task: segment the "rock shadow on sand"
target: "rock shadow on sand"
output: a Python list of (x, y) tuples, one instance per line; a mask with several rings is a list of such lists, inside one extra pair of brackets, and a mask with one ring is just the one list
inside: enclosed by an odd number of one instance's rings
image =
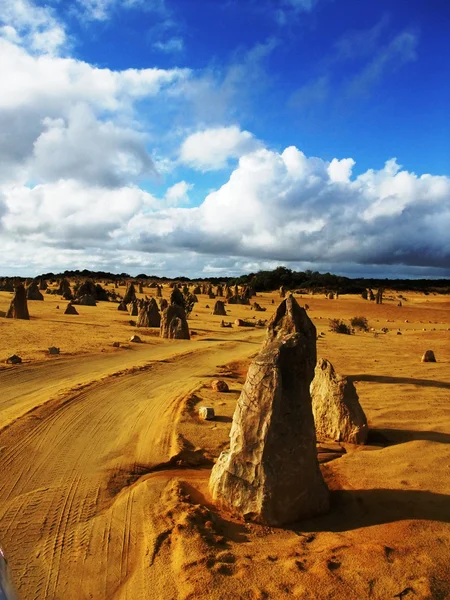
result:
[(426, 520), (450, 523), (450, 496), (422, 490), (373, 489), (371, 490), (336, 490), (331, 492), (331, 512), (326, 515), (298, 523), (290, 528), (298, 533), (326, 531), (335, 532), (342, 532), (400, 521), (411, 520)]
[(379, 445), (384, 447), (414, 441), (428, 441), (446, 444), (450, 444), (450, 434), (441, 432), (431, 431), (423, 431), (382, 428), (369, 430), (368, 445)]
[(356, 374), (354, 375), (347, 375), (348, 379), (355, 383), (362, 382), (368, 382), (385, 384), (404, 385), (413, 385), (425, 387), (434, 387), (444, 389), (450, 389), (450, 382), (446, 382), (433, 380), (402, 377), (397, 377), (362, 374)]

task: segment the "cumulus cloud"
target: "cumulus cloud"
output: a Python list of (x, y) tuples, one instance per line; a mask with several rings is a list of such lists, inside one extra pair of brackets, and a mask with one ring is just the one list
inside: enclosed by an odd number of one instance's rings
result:
[(164, 198), (167, 206), (177, 206), (181, 204), (189, 204), (189, 199), (188, 192), (194, 187), (193, 184), (188, 183), (184, 181), (180, 181), (167, 189)]
[(190, 76), (189, 70), (151, 68), (116, 71), (94, 67), (83, 61), (44, 54), (34, 55), (24, 48), (0, 38), (0, 79), (3, 83), (0, 98), (0, 175), (3, 181), (14, 179), (33, 179), (78, 178), (95, 184), (120, 185), (128, 176), (131, 180), (148, 174), (152, 169), (152, 162), (146, 150), (146, 139), (133, 120), (134, 106), (138, 101), (155, 99)]
[(145, 148), (145, 138), (141, 133), (115, 125), (112, 121), (102, 122), (97, 120), (91, 110), (85, 105), (78, 104), (70, 111), (67, 120), (60, 118), (55, 119), (47, 118), (42, 121), (45, 129), (35, 141), (31, 171), (35, 178), (48, 182), (71, 178), (76, 174), (77, 180), (96, 186), (119, 187), (140, 177), (155, 174), (154, 165)]
[(58, 52), (67, 40), (64, 26), (57, 20), (49, 7), (36, 6), (28, 0), (0, 0), (0, 37), (16, 44), (20, 44), (26, 47), (32, 52), (54, 54)]
[[(85, 249), (86, 256), (103, 249), (105, 256), (113, 250), (138, 258), (143, 268), (145, 255), (159, 254), (163, 257), (184, 252), (177, 271), (208, 266), (235, 258), (241, 266), (283, 263), (313, 266), (325, 265), (328, 269), (341, 271), (346, 264), (355, 271), (363, 265), (390, 265), (394, 273), (398, 265), (416, 272), (422, 266), (445, 275), (450, 259), (448, 232), (450, 225), (450, 177), (425, 174), (420, 176), (402, 169), (395, 159), (388, 160), (382, 169), (366, 171), (356, 177), (352, 177), (353, 158), (334, 159), (330, 162), (307, 156), (295, 147), (288, 147), (281, 153), (264, 148), (245, 154), (224, 185), (208, 195), (200, 206), (181, 207), (191, 186), (183, 180), (171, 186), (160, 200), (136, 187), (126, 186), (111, 191), (106, 188), (86, 186), (74, 181), (61, 181), (32, 188), (13, 186), (3, 190), (3, 202), (6, 212), (1, 218), (4, 239), (9, 242), (20, 237), (25, 246), (39, 243), (44, 247), (55, 245), (64, 250)], [(186, 255), (198, 257), (189, 266), (183, 261)]]
[(2, 219), (4, 231), (25, 241), (39, 242), (44, 246), (61, 246), (67, 248), (88, 248), (93, 245), (106, 244), (113, 238), (115, 233), (136, 214), (156, 205), (156, 201), (151, 195), (136, 187), (128, 186), (113, 190), (96, 186), (86, 186), (74, 180), (61, 180), (55, 183), (40, 184), (30, 188), (26, 186), (12, 186), (3, 190), (6, 213)]
[(418, 175), (401, 169), (395, 160), (388, 161), (383, 169), (367, 171), (355, 178), (351, 177), (353, 159), (334, 160), (329, 163), (318, 158), (307, 157), (295, 147), (290, 147), (280, 154), (263, 148), (240, 158), (239, 165), (220, 189), (208, 195), (200, 207), (191, 209), (174, 209), (146, 217), (141, 230), (137, 220), (128, 234), (139, 249), (151, 251), (156, 249), (177, 247), (205, 253), (252, 257), (265, 260), (339, 264), (393, 264), (446, 267), (450, 258), (447, 230), (450, 225), (450, 178), (442, 176)]
[(180, 150), (180, 162), (186, 164), (195, 169), (202, 171), (207, 171), (221, 169), (227, 167), (230, 159), (236, 159), (243, 155), (248, 153), (257, 148), (260, 144), (250, 132), (246, 131), (241, 131), (239, 127), (235, 126), (221, 127), (211, 128), (191, 134), (182, 144)]

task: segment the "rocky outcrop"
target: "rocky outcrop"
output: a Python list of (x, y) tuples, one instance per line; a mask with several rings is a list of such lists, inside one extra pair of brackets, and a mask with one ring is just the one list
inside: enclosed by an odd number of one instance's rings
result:
[(368, 426), (365, 414), (359, 402), (358, 396), (353, 382), (344, 377), (337, 374), (329, 361), (325, 359), (320, 359), (317, 364), (313, 381), (311, 387), (312, 406), (317, 436), (321, 438), (328, 438), (336, 441), (357, 444), (366, 444), (368, 433)]
[[(239, 513), (246, 518), (274, 526), (279, 526), (326, 512), (329, 507), (329, 493), (319, 468), (316, 449), (316, 436), (311, 405), (310, 386), (313, 377), (316, 360), (316, 337), (310, 335), (315, 328), (299, 305), (290, 311), (297, 318), (294, 322), (298, 327), (298, 331), (281, 331), (279, 318), (260, 353), (250, 366), (246, 381), (236, 407), (230, 434), (230, 450), (222, 453), (212, 471), (209, 484), (211, 493), (215, 502)], [(286, 325), (292, 325), (285, 319)]]
[(44, 297), (40, 291), (39, 292), (39, 287), (37, 281), (32, 281), (29, 286), (28, 286), (26, 291), (27, 297), (28, 300), (32, 300), (43, 301)]
[[(283, 336), (289, 333), (302, 333), (302, 336), (308, 348), (316, 347), (316, 329), (306, 312), (297, 302), (293, 296), (291, 294), (280, 303), (275, 313), (268, 323), (267, 330), (266, 343), (269, 343), (278, 337)], [(314, 371), (316, 360), (316, 355), (314, 350), (314, 360), (312, 363), (312, 370)]]
[(96, 306), (96, 301), (95, 297), (89, 294), (84, 294), (73, 301), (73, 304), (88, 306)]
[(189, 327), (187, 322), (186, 315), (184, 308), (175, 303), (169, 305), (162, 313), (161, 318), (160, 333), (160, 337), (171, 339), (190, 339)]
[(136, 300), (137, 300), (135, 289), (133, 283), (130, 283), (127, 288), (124, 297), (118, 306), (118, 310), (122, 311), (126, 311), (128, 310), (127, 306)]
[(217, 300), (215, 303), (213, 311), (213, 315), (226, 316), (226, 312), (225, 305), (223, 301)]
[(183, 294), (179, 288), (175, 287), (171, 293), (170, 298), (170, 304), (175, 304), (183, 308), (185, 307), (185, 299)]
[(69, 281), (65, 278), (63, 278), (60, 282), (57, 292), (57, 294), (61, 295), (64, 299), (68, 300), (72, 300), (73, 296)]
[(14, 295), (11, 301), (10, 306), (6, 314), (6, 318), (28, 320), (30, 319), (29, 314), (27, 303), (26, 291), (24, 285), (21, 283), (16, 286)]
[(150, 300), (146, 301), (141, 301), (136, 325), (139, 327), (160, 327), (161, 322), (161, 318), (157, 304), (155, 299), (151, 298)]
[(132, 316), (138, 316), (139, 312), (139, 304), (137, 299), (128, 305), (128, 311), (131, 317)]
[(261, 307), (258, 302), (254, 302), (252, 308), (254, 310), (257, 312), (262, 312), (266, 311), (266, 308)]
[(64, 314), (73, 315), (77, 315), (79, 314), (76, 309), (72, 302), (69, 302), (64, 312)]
[(423, 355), (421, 359), (421, 362), (436, 362), (436, 360), (434, 352), (431, 350), (427, 350)]

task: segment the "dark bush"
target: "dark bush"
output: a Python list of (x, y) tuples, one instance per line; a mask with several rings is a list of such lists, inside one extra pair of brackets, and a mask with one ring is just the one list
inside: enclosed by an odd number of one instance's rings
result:
[(353, 317), (350, 321), (351, 327), (356, 328), (364, 331), (368, 331), (369, 329), (368, 319), (366, 317), (362, 316), (357, 316), (359, 317)]
[(350, 326), (348, 325), (343, 321), (339, 319), (330, 319), (329, 322), (329, 330), (332, 332), (344, 334), (348, 334), (348, 335), (352, 334), (352, 330)]

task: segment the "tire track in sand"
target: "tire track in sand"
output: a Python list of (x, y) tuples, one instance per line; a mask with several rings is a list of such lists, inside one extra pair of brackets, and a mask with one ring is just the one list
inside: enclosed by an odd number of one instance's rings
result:
[[(0, 470), (5, 474), (0, 481), (0, 538), (6, 549), (21, 599), (120, 598), (125, 582), (132, 579), (137, 598), (141, 597), (151, 577), (142, 567), (146, 562), (148, 532), (158, 499), (158, 489), (147, 484), (142, 497), (138, 488), (123, 496), (117, 495), (139, 465), (152, 466), (168, 460), (175, 417), (180, 399), (205, 381), (208, 373), (213, 375), (218, 364), (245, 357), (256, 349), (254, 345), (220, 341), (194, 345), (194, 350), (165, 362), (153, 363), (150, 369), (108, 378), (81, 391), (48, 403), (14, 422), (0, 433)], [(111, 494), (110, 483), (114, 474), (118, 474), (118, 488)]]

